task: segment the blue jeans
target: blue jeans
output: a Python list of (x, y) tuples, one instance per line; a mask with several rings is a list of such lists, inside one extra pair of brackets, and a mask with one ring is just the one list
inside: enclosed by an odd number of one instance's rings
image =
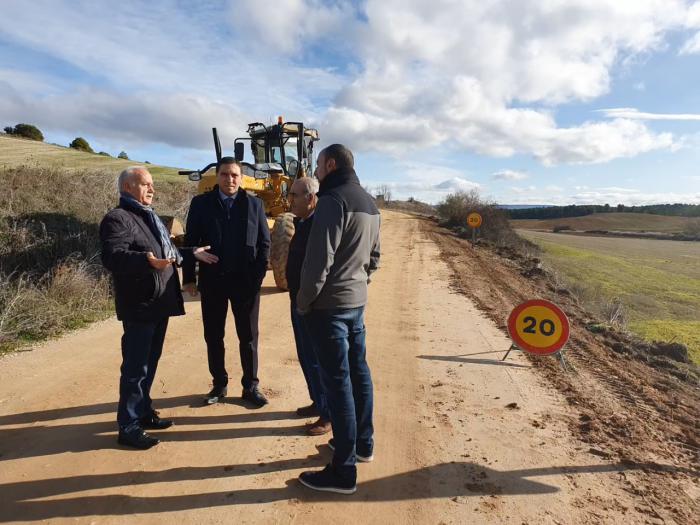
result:
[(150, 414), (153, 410), (150, 392), (159, 360), (161, 355), (169, 318), (165, 316), (163, 320), (151, 322), (131, 321), (123, 321), (124, 333), (122, 337), (122, 358), (119, 399), (117, 419), (120, 430), (128, 432), (140, 426), (140, 419)]
[(326, 396), (322, 386), (318, 360), (314, 351), (311, 337), (304, 322), (303, 317), (297, 310), (295, 302), (291, 302), (291, 319), (299, 362), (308, 388), (310, 398), (316, 406), (319, 412), (320, 417), (326, 420), (330, 419), (327, 403)]
[(332, 427), (335, 448), (332, 465), (337, 474), (344, 478), (352, 481), (356, 481), (356, 450), (362, 455), (371, 455), (373, 450), (373, 426), (372, 422), (373, 402), (373, 389), (370, 371), (366, 359), (364, 307), (347, 309), (313, 310), (304, 317), (308, 329), (314, 343), (314, 347), (320, 366), (322, 383), (326, 394)]

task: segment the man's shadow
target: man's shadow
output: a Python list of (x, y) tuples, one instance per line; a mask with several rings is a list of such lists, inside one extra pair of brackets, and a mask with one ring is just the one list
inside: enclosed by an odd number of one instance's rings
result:
[[(112, 421), (102, 421), (53, 425), (37, 425), (36, 423), (117, 412), (117, 403), (102, 403), (91, 405), (86, 405), (0, 416), (0, 461), (72, 452), (116, 448), (116, 423)], [(247, 437), (276, 436), (291, 436), (303, 434), (305, 427), (301, 422), (290, 426), (262, 427), (246, 427), (190, 430), (178, 426), (249, 423), (267, 421), (300, 420), (293, 411), (268, 411), (260, 410), (253, 413), (226, 414), (174, 417), (175, 426), (163, 432), (153, 432), (164, 440), (173, 441), (201, 441)], [(157, 408), (171, 408), (183, 406), (202, 406), (202, 396), (177, 396), (169, 398), (159, 399), (154, 402)], [(2, 428), (22, 424), (33, 424), (29, 427)]]
[[(639, 469), (665, 471), (671, 468), (652, 464), (608, 464), (571, 467), (551, 467), (504, 471), (500, 471), (471, 462), (455, 462), (438, 464), (361, 483), (356, 494), (352, 496), (316, 492), (301, 486), (297, 479), (290, 479), (281, 487), (153, 497), (148, 496), (115, 494), (88, 496), (63, 497), (53, 500), (47, 498), (85, 491), (123, 487), (135, 487), (159, 483), (217, 479), (315, 467), (320, 463), (320, 455), (263, 463), (207, 467), (181, 467), (161, 471), (131, 472), (100, 475), (90, 475), (9, 483), (0, 485), (0, 521), (21, 520), (31, 521), (65, 517), (120, 515), (143, 513), (157, 513), (246, 504), (271, 503), (295, 498), (304, 501), (344, 501), (391, 502), (432, 498), (451, 498), (458, 502), (474, 496), (495, 495), (538, 495), (559, 492), (559, 487), (527, 478), (553, 475), (616, 472)], [(41, 502), (32, 500), (41, 496)]]

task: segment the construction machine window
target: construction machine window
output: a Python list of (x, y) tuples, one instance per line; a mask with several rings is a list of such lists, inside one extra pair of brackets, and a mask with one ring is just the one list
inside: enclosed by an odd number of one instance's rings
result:
[(284, 146), (285, 158), (286, 166), (286, 170), (289, 176), (295, 177), (299, 168), (298, 156), (297, 139), (292, 137), (285, 141)]

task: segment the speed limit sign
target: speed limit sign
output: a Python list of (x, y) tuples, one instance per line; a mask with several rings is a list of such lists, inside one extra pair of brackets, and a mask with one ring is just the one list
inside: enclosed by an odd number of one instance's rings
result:
[(524, 302), (513, 309), (509, 316), (507, 325), (509, 334), (514, 346), (528, 353), (536, 355), (551, 355), (561, 351), (569, 338), (570, 328), (568, 319), (563, 311), (555, 304), (545, 300), (538, 299)]
[(482, 223), (482, 217), (479, 213), (473, 212), (468, 215), (467, 220), (467, 225), (471, 228), (475, 229), (480, 227)]

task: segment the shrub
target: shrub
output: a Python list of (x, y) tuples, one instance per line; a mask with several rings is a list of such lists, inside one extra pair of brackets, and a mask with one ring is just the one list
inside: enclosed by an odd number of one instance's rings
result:
[(42, 133), (36, 126), (29, 124), (20, 123), (13, 128), (6, 127), (5, 130), (6, 133), (38, 141), (43, 141), (44, 137)]
[(466, 227), (467, 216), (474, 211), (482, 216), (482, 224), (479, 230), (480, 235), (491, 240), (496, 241), (501, 232), (512, 232), (508, 220), (507, 214), (493, 203), (482, 200), (477, 190), (472, 190), (468, 192), (458, 192), (447, 196), (444, 201), (437, 205), (437, 211), (442, 220), (444, 225), (451, 227)]
[(90, 153), (94, 153), (93, 149), (92, 149), (87, 140), (81, 137), (77, 137), (70, 143), (69, 147), (78, 150)]
[(13, 134), (13, 130), (14, 131), (12, 127), (8, 126), (9, 127), (4, 127), (3, 130), (6, 134), (10, 135)]
[(101, 152), (98, 152), (98, 155), (110, 157), (112, 156), (108, 153), (103, 151), (99, 151)]
[(130, 160), (126, 152), (125, 151), (121, 151), (118, 155), (118, 158), (121, 159)]
[(567, 225), (555, 225), (552, 230), (554, 234), (555, 233), (567, 230), (572, 230), (571, 226)]
[[(0, 170), (0, 184), (6, 191), (0, 192), (0, 352), (18, 348), (28, 343), (52, 336), (108, 315), (112, 307), (109, 289), (109, 277), (99, 262), (99, 245), (98, 225), (105, 213), (117, 203), (115, 183), (116, 173), (99, 171), (65, 171), (55, 168), (24, 167)], [(157, 181), (157, 209), (159, 213), (174, 215), (183, 220), (190, 198), (197, 188), (186, 181)]]

